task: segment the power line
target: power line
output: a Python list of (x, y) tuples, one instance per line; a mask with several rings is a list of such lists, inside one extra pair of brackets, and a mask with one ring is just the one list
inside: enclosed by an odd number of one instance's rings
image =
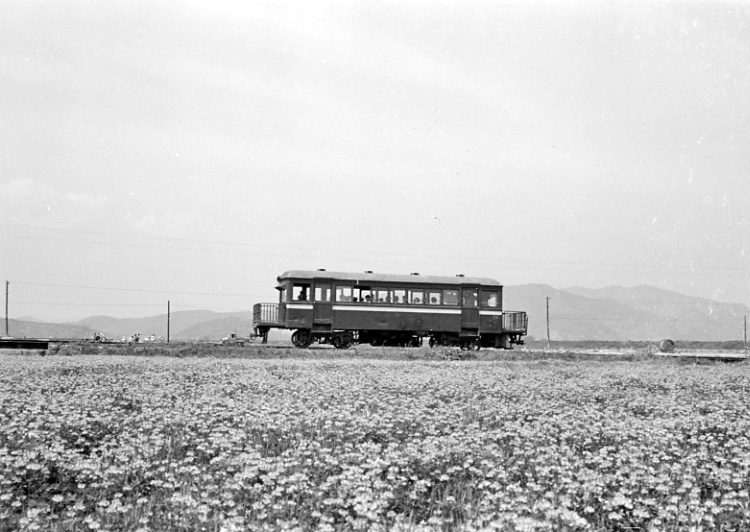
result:
[[(360, 251), (342, 249), (310, 248), (300, 247), (289, 253), (265, 251), (263, 257), (280, 257), (298, 259), (302, 256), (313, 257), (317, 261), (339, 258), (350, 260), (356, 259), (367, 264), (371, 256), (390, 257), (390, 262), (414, 264), (412, 259), (437, 259), (449, 261), (456, 267), (485, 267), (489, 266), (500, 267), (504, 270), (523, 270), (579, 272), (605, 271), (637, 274), (634, 269), (660, 270), (659, 275), (677, 276), (686, 274), (704, 276), (716, 275), (708, 270), (719, 270), (734, 271), (738, 273), (746, 271), (738, 268), (719, 268), (707, 267), (693, 268), (686, 266), (668, 266), (625, 264), (576, 262), (572, 261), (553, 261), (483, 257), (435, 255), (426, 254), (387, 253), (374, 251), (364, 254)], [(188, 251), (195, 252), (195, 248), (171, 246), (155, 246), (140, 244), (113, 242), (107, 242), (14, 235), (0, 235), (0, 239), (5, 238), (59, 242), (69, 242), (101, 246), (124, 247), (159, 250)], [(231, 249), (214, 249), (211, 253), (237, 254)], [(321, 252), (329, 253), (324, 259), (320, 258)], [(515, 264), (498, 264), (498, 262)], [(532, 267), (528, 264), (539, 264)], [(265, 248), (273, 249), (272, 245)], [(690, 272), (684, 271), (690, 268)], [(228, 243), (217, 243), (227, 245)]]
[[(164, 307), (163, 303), (124, 304), (116, 303), (101, 303), (61, 302), (54, 303), (46, 302), (38, 302), (14, 301), (14, 305), (35, 305), (43, 307), (58, 306), (95, 307), (99, 308), (106, 307)], [(201, 310), (211, 310), (216, 311), (221, 310), (243, 312), (252, 312), (252, 306), (244, 307), (226, 307), (204, 306), (186, 305), (172, 304), (173, 308)]]
[[(656, 315), (661, 315), (668, 314), (665, 312), (661, 312), (657, 311), (628, 312), (619, 312), (615, 311), (610, 315), (613, 315), (624, 319), (630, 317), (646, 317)], [(714, 314), (719, 315), (735, 315), (735, 313), (730, 311), (729, 312), (724, 310), (711, 312), (707, 310), (703, 312), (693, 312), (683, 311), (682, 314), (693, 315), (710, 315)], [(558, 314), (552, 316), (558, 318), (565, 318), (569, 317), (576, 318), (581, 316), (573, 314)], [(737, 313), (737, 315), (743, 315), (738, 313)], [(575, 311), (577, 309), (571, 309)]]
[(596, 321), (615, 321), (623, 323), (638, 323), (661, 322), (677, 323), (686, 322), (695, 322), (699, 323), (714, 322), (727, 322), (742, 321), (743, 317), (731, 318), (701, 319), (674, 319), (670, 318), (638, 319), (623, 319), (622, 317), (604, 318), (600, 317), (596, 318), (580, 317), (560, 317), (552, 315), (552, 318), (563, 321), (585, 321), (589, 322)]
[(172, 304), (172, 308), (188, 309), (197, 310), (209, 310), (216, 311), (218, 310), (236, 312), (252, 312), (252, 307), (250, 306), (242, 308), (234, 307), (219, 307), (211, 306), (209, 307), (203, 306), (185, 305), (177, 304), (178, 305)]
[(14, 301), (14, 305), (22, 305), (57, 306), (76, 306), (115, 307), (145, 307), (149, 306), (156, 307), (160, 307), (164, 305), (161, 303), (113, 303), (89, 302), (59, 302), (37, 301)]
[(42, 286), (50, 286), (67, 288), (86, 289), (108, 291), (118, 291), (125, 292), (148, 293), (169, 294), (186, 295), (198, 295), (224, 297), (263, 297), (268, 294), (256, 294), (221, 293), (211, 292), (191, 292), (167, 290), (147, 289), (122, 288), (110, 287), (103, 287), (54, 283), (47, 283), (24, 281), (14, 281), (15, 284)]
[(689, 296), (684, 296), (693, 300), (651, 300), (641, 299), (625, 300), (617, 299), (595, 298), (591, 298), (592, 301), (601, 301), (609, 303), (613, 302), (625, 305), (631, 305), (643, 303), (667, 304), (678, 305), (709, 305), (713, 304), (732, 305), (744, 305), (740, 303), (723, 303), (704, 298)]
[[(52, 232), (90, 234), (106, 237), (119, 237), (139, 239), (165, 240), (222, 246), (233, 246), (263, 249), (284, 249), (293, 252), (291, 256), (297, 257), (301, 251), (315, 252), (316, 256), (322, 252), (338, 254), (358, 254), (369, 257), (373, 255), (389, 257), (456, 259), (456, 256), (434, 254), (385, 252), (368, 249), (364, 254), (361, 248), (355, 250), (338, 247), (334, 248), (254, 244), (245, 242), (206, 240), (177, 237), (142, 235), (129, 235), (122, 233), (113, 233), (84, 230), (78, 230), (47, 228), (0, 223), (0, 227), (16, 229), (52, 231)], [(538, 264), (632, 268), (687, 270), (697, 274), (696, 270), (748, 272), (746, 268), (675, 265), (631, 264), (624, 264), (572, 261), (519, 259), (515, 258), (504, 258), (498, 259), (490, 257), (462, 256), (464, 260), (495, 264), (495, 260), (525, 264)], [(152, 249), (164, 249), (193, 250), (193, 248), (151, 246), (139, 243), (106, 242), (98, 241), (12, 235), (0, 235), (12, 238), (67, 242), (115, 246), (138, 247)], [(265, 253), (271, 255), (287, 257), (291, 255), (286, 253)]]
[[(102, 291), (110, 291), (136, 293), (177, 295), (194, 296), (223, 297), (260, 298), (269, 296), (266, 294), (201, 292), (132, 288), (110, 287), (54, 283), (48, 283), (28, 281), (14, 281), (15, 284), (34, 286), (55, 287), (75, 289), (84, 289)], [(648, 311), (639, 312), (620, 313), (614, 319), (623, 319), (629, 316), (642, 316), (649, 313)], [(46, 305), (82, 304), (84, 303), (55, 303), (23, 301), (17, 303)], [(578, 319), (595, 320), (598, 318), (582, 318), (560, 314), (550, 316), (556, 319)], [(686, 301), (672, 301), (664, 302), (655, 300), (651, 302), (670, 304), (696, 305), (696, 302)], [(140, 306), (159, 305), (148, 303), (133, 303), (129, 304), (110, 304), (110, 306)], [(728, 305), (743, 306), (738, 303), (730, 303), (714, 302), (709, 300), (708, 305), (714, 304), (723, 306)], [(609, 302), (614, 302), (628, 305), (628, 303), (615, 300), (605, 300)], [(646, 302), (643, 300), (638, 300), (633, 303)]]

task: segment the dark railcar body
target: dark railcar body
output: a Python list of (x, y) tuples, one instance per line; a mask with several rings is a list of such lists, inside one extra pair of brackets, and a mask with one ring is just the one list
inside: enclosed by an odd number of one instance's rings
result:
[(490, 278), (421, 276), (417, 274), (400, 275), (293, 270), (278, 276), (279, 303), (257, 303), (254, 308), (254, 325), (256, 334), (267, 338), (269, 328), (297, 329), (292, 338), (295, 345), (303, 347), (314, 341), (345, 347), (354, 343), (369, 343), (375, 345), (420, 345), (423, 338), (429, 338), (430, 345), (454, 345), (477, 349), (482, 346), (509, 348), (514, 344), (522, 344), (527, 331), (526, 312), (504, 311), (502, 307), (502, 285)]

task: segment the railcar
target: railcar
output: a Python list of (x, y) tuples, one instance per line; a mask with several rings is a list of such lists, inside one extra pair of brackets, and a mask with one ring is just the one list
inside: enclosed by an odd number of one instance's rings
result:
[(369, 271), (362, 273), (292, 270), (277, 277), (278, 303), (256, 303), (253, 308), (253, 324), (255, 335), (267, 341), (269, 330), (275, 328), (293, 330), (292, 341), (296, 347), (307, 347), (314, 342), (331, 344), (338, 348), (367, 343), (376, 346), (420, 346), (426, 338), (430, 346), (454, 346), (477, 350), (483, 347), (510, 349), (515, 344), (523, 344), (523, 337), (527, 334), (528, 318), (524, 311), (508, 311), (503, 309), (503, 286), (494, 279), (458, 276), (437, 276), (378, 274)]

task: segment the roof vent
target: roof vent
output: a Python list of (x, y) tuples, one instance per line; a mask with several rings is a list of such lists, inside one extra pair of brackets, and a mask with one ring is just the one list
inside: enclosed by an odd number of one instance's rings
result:
[(374, 272), (370, 270), (366, 270), (364, 273), (368, 274), (372, 274)]
[(461, 278), (465, 277), (464, 274), (456, 274), (456, 277), (460, 277)]
[(327, 269), (319, 268), (316, 270), (320, 272), (325, 272), (326, 270)]
[(417, 276), (420, 274), (417, 272), (411, 272), (411, 275), (413, 276)]

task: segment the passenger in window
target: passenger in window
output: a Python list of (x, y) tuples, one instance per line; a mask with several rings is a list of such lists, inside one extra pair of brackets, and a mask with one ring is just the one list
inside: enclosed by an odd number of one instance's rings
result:
[(431, 304), (437, 304), (437, 299), (434, 297), (432, 297), (430, 301)]
[(453, 306), (459, 304), (458, 297), (458, 292), (455, 290), (445, 290), (444, 295), (443, 301), (443, 305), (449, 305)]
[(393, 296), (393, 303), (399, 303), (399, 297), (397, 296)]
[(365, 297), (365, 302), (369, 303), (372, 302), (371, 297), (372, 296), (368, 295), (366, 296)]
[(420, 298), (416, 297), (418, 298), (414, 298), (414, 303), (417, 304), (421, 304), (421, 302)]
[(299, 293), (298, 298), (298, 300), (301, 301), (306, 301), (307, 299), (307, 295), (305, 290), (304, 289)]

